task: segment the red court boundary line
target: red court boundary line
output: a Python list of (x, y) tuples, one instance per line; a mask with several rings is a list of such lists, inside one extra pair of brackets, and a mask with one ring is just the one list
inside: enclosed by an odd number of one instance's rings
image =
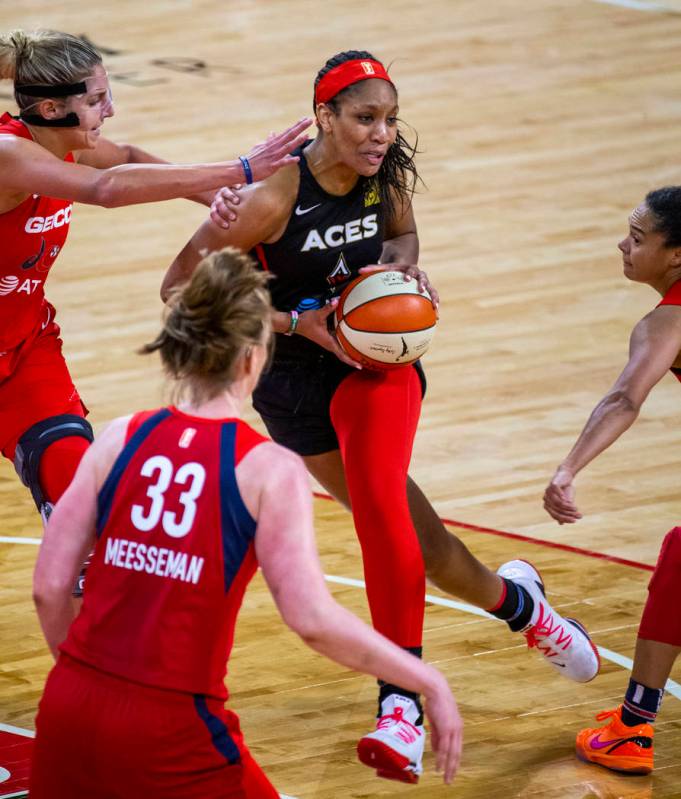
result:
[[(525, 535), (483, 527), (441, 517), (441, 521), (445, 524), (462, 528), (468, 530), (520, 541), (569, 552), (587, 557), (603, 560), (651, 572), (655, 569), (654, 565), (631, 560), (562, 543), (554, 542)], [(313, 492), (315, 497), (330, 500), (334, 500), (330, 495), (319, 492)]]

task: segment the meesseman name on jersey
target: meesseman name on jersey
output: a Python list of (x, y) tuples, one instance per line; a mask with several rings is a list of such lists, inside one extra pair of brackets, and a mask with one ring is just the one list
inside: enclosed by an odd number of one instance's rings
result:
[(150, 545), (124, 539), (113, 538), (106, 541), (105, 564), (113, 566), (173, 579), (198, 584), (204, 563), (204, 558), (193, 555), (189, 557), (187, 553), (181, 553), (167, 548)]

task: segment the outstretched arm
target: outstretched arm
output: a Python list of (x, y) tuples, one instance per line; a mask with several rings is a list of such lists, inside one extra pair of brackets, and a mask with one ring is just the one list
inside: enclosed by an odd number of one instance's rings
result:
[[(155, 163), (125, 163), (102, 170), (82, 163), (66, 163), (36, 143), (12, 136), (0, 136), (0, 169), (3, 190), (41, 194), (90, 204), (112, 207), (180, 198), (245, 181), (244, 167), (239, 160), (208, 164), (178, 165)], [(247, 155), (254, 180), (262, 180), (282, 167), (298, 159), (288, 154), (306, 138), (304, 132), (311, 120), (304, 119), (284, 132), (254, 147)]]
[(558, 468), (544, 494), (544, 506), (548, 513), (561, 524), (576, 522), (581, 516), (575, 504), (574, 480), (579, 471), (617, 440), (634, 422), (648, 394), (675, 362), (681, 349), (681, 306), (670, 306), (657, 307), (635, 326), (630, 339), (629, 361), (611, 389), (595, 407), (570, 453)]
[[(98, 169), (105, 169), (126, 164), (168, 164), (171, 163), (133, 144), (121, 143), (115, 143), (103, 137), (97, 143), (96, 147), (91, 150), (79, 151), (77, 159), (78, 163)], [(204, 205), (209, 206), (214, 202), (216, 195), (214, 191), (205, 191), (186, 198)], [(238, 198), (228, 188), (224, 187), (220, 190), (225, 193), (236, 202)], [(233, 213), (225, 211), (225, 222), (234, 218)]]
[(444, 678), (437, 670), (390, 642), (336, 602), (327, 589), (317, 555), (312, 525), (311, 493), (305, 468), (299, 457), (269, 442), (251, 451), (239, 467), (239, 484), (256, 481), (262, 486), (257, 502), (256, 552), (264, 576), (279, 610), (286, 623), (312, 648), (344, 666), (375, 676), (423, 695), (426, 699), (426, 711), (433, 728), (433, 745), (446, 782), (452, 779), (460, 758), (462, 726), (455, 702)]

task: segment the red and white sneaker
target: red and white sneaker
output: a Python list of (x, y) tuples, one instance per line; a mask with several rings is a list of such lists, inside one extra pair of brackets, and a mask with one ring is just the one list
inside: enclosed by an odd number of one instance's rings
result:
[(600, 668), (600, 660), (597, 649), (584, 627), (573, 618), (564, 618), (553, 609), (546, 599), (543, 582), (538, 572), (529, 562), (522, 560), (513, 560), (504, 564), (497, 570), (497, 574), (518, 584), (527, 590), (534, 602), (534, 608), (530, 622), (521, 632), (525, 635), (529, 648), (536, 648), (553, 668), (562, 675), (577, 682), (587, 682), (595, 678)]
[(416, 784), (423, 770), (422, 762), (425, 740), (425, 731), (421, 712), (413, 700), (398, 694), (391, 694), (384, 699), (381, 706), (382, 715), (378, 718), (375, 730), (362, 738), (359, 742), (357, 748), (359, 760), (366, 765), (376, 769), (377, 776)]

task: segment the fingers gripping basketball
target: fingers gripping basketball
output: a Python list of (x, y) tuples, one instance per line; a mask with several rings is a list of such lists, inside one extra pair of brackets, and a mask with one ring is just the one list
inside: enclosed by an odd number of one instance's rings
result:
[(375, 272), (358, 278), (345, 287), (335, 311), (336, 337), (345, 352), (366, 367), (381, 370), (390, 369), (415, 362), (427, 351), (433, 336), (437, 322), (437, 314), (432, 304), (430, 295), (426, 291), (420, 292), (416, 281), (405, 281), (403, 273), (396, 271)]

